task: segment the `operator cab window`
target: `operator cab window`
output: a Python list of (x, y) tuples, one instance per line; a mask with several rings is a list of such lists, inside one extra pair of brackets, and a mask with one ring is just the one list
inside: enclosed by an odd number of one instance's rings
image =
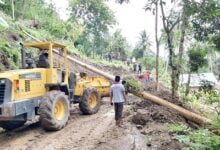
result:
[(48, 53), (44, 51), (40, 54), (39, 59), (37, 65), (38, 68), (48, 68), (51, 66), (49, 64)]

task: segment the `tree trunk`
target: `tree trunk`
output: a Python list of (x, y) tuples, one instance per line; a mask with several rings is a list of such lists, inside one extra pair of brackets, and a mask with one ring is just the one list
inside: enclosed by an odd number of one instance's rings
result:
[(171, 72), (171, 84), (172, 90), (171, 88), (172, 92), (172, 97), (175, 97), (176, 93), (175, 95), (176, 83), (176, 67), (174, 62), (175, 60), (175, 55), (173, 51), (172, 41), (171, 38), (171, 34), (170, 32), (166, 32), (167, 36), (167, 39), (169, 51), (169, 66), (170, 66), (172, 71)]
[(171, 38), (172, 34), (172, 31), (175, 26), (178, 22), (178, 20), (172, 24), (170, 24), (168, 19), (165, 15), (164, 9), (163, 6), (163, 2), (164, 1), (160, 0), (160, 5), (161, 9), (162, 19), (164, 29), (167, 36), (167, 41), (169, 52), (169, 64), (172, 70), (171, 77), (172, 94), (172, 98), (173, 97), (177, 94), (175, 92), (177, 84), (178, 84), (177, 81), (177, 75), (176, 77), (177, 73), (177, 67), (175, 61), (175, 53), (173, 51), (173, 47), (172, 36)]
[(11, 0), (11, 4), (12, 12), (12, 19), (14, 20), (15, 19), (14, 6), (14, 0)]
[(167, 75), (169, 63), (169, 58), (167, 58), (165, 68), (165, 72)]
[[(188, 18), (186, 14), (186, 9), (184, 5), (182, 17), (181, 33), (181, 34), (179, 46), (179, 53), (178, 57), (177, 72), (176, 76), (177, 78), (177, 83), (180, 83), (179, 82), (179, 78), (182, 71), (183, 54), (184, 50), (184, 45), (186, 32), (188, 25)], [(178, 84), (177, 85), (175, 90), (177, 91), (178, 89)]]
[(188, 79), (186, 87), (185, 95), (187, 96), (189, 94), (190, 88), (191, 76), (191, 72), (189, 72), (188, 77)]
[(155, 34), (156, 48), (156, 52), (157, 50), (156, 55), (156, 89), (158, 92), (159, 88), (159, 76), (158, 78), (159, 74), (159, 48), (158, 33), (158, 2), (156, 2), (155, 5), (156, 10), (155, 14), (156, 12), (155, 17)]
[(26, 1), (24, 0), (22, 2), (23, 9), (22, 12), (21, 17), (24, 19), (26, 8)]

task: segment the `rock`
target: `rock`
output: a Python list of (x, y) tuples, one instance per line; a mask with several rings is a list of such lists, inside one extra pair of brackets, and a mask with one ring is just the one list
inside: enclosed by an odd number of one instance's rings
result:
[(141, 131), (141, 134), (146, 135), (147, 135), (146, 131)]
[(132, 117), (132, 122), (139, 125), (147, 125), (145, 124), (151, 120), (151, 118), (148, 112), (146, 111), (138, 110), (136, 114)]
[(144, 126), (140, 125), (135, 126), (138, 128), (136, 129), (140, 129), (139, 130), (143, 128), (143, 127)]

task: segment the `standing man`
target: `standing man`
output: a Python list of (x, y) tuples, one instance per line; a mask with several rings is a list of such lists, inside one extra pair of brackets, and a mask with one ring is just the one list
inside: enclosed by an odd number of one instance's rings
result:
[(142, 67), (140, 63), (138, 66), (138, 74), (140, 75), (142, 72)]
[(125, 89), (123, 85), (120, 82), (120, 76), (115, 76), (115, 83), (111, 86), (110, 93), (110, 101), (112, 106), (114, 104), (115, 115), (116, 125), (120, 127), (122, 123), (122, 118), (123, 108), (124, 102), (126, 102), (127, 101), (125, 93)]
[(133, 70), (135, 74), (137, 70), (137, 66), (135, 62), (133, 65)]

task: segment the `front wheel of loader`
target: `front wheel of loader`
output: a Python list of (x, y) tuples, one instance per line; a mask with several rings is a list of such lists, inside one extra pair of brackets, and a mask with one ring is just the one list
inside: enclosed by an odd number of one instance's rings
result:
[(88, 88), (84, 90), (83, 95), (81, 101), (79, 105), (79, 107), (83, 114), (88, 114), (86, 115), (95, 114), (99, 110), (101, 102), (100, 100), (100, 96), (98, 92), (95, 88)]
[(63, 92), (59, 91), (50, 91), (43, 99), (41, 103), (39, 108), (40, 120), (42, 127), (46, 130), (52, 131), (56, 131), (61, 129), (67, 124), (69, 116), (70, 110), (69, 105), (69, 101), (67, 97)]

